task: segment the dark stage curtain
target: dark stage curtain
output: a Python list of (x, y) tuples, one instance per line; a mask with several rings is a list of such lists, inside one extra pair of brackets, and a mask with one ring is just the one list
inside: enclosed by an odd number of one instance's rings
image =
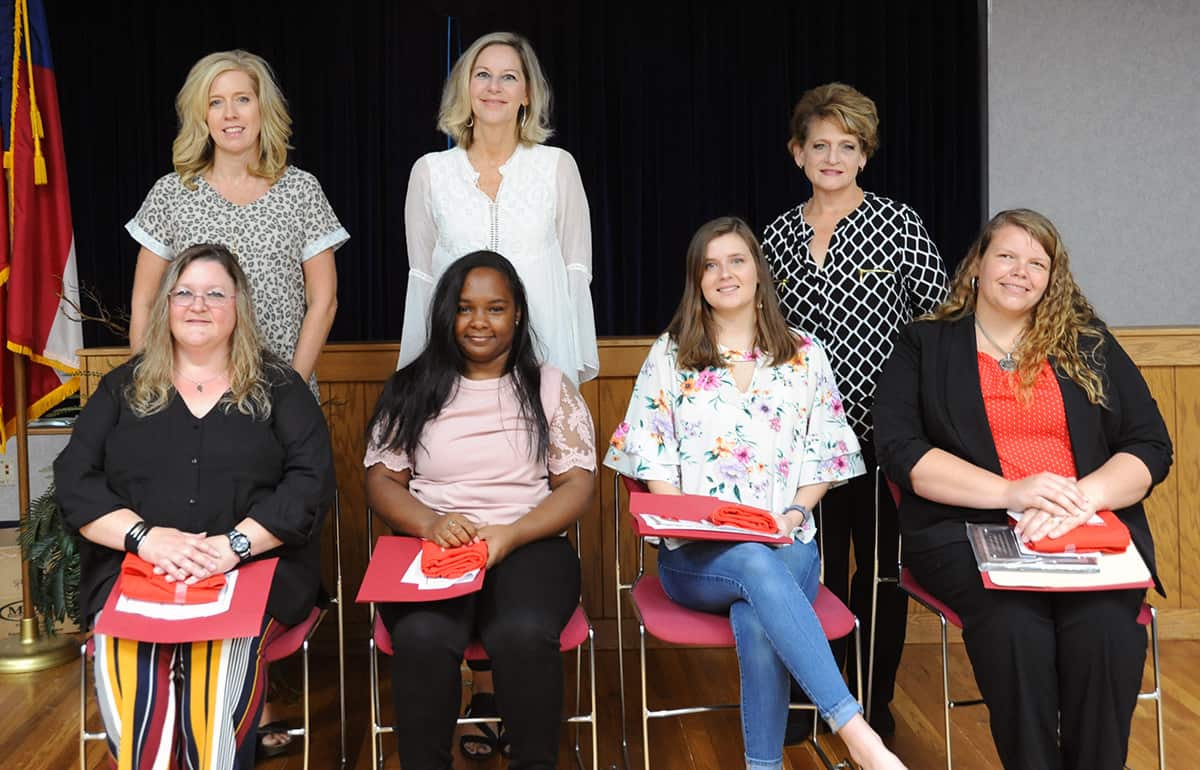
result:
[[(158, 176), (168, 172), (175, 127), (173, 100), (192, 62), (210, 51), (242, 46), (270, 60), (292, 108), (294, 163), (316, 175), (353, 239), (338, 252), (340, 309), (331, 340), (382, 340), (399, 338), (406, 281), (403, 203), (410, 166), (422, 153), (447, 147), (433, 122), (448, 59), (484, 32), (509, 28), (531, 38), (555, 90), (554, 143), (571, 151), (579, 165), (592, 211), (596, 327), (600, 334), (658, 334), (669, 319), (682, 287), (682, 260), (691, 233), (705, 220), (724, 213), (744, 216), (756, 230), (809, 195), (806, 181), (785, 150), (791, 108), (805, 89), (834, 79), (850, 83), (875, 99), (881, 112), (882, 146), (860, 179), (866, 189), (910, 203), (922, 217), (952, 269), (982, 222), (984, 184), (980, 3), (964, 0), (921, 2), (870, 0), (852, 3), (683, 2), (609, 3), (568, 0), (481, 6), (472, 3), (364, 1), (316, 5), (285, 2), (247, 2), (233, 6), (148, 0), (99, 0), (86, 4), (52, 0), (47, 3), (67, 150), (80, 279), (111, 308), (127, 307), (137, 246), (122, 229)], [(90, 323), (84, 335), (88, 345), (123, 342)]]

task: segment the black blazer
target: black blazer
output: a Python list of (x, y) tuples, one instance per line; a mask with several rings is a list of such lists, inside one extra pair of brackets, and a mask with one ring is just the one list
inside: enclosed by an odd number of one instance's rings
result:
[[(998, 475), (1002, 471), (988, 422), (979, 379), (973, 314), (955, 321), (916, 321), (903, 331), (878, 383), (873, 411), (879, 464), (902, 491), (899, 515), (905, 558), (966, 538), (963, 522), (1005, 522), (1005, 511), (963, 508), (925, 500), (912, 490), (910, 470), (930, 449), (939, 448)], [(1083, 390), (1056, 367), (1078, 477), (1094, 472), (1118, 451), (1138, 456), (1150, 471), (1153, 486), (1165, 479), (1173, 457), (1167, 428), (1140, 372), (1106, 328), (1097, 358), (1108, 401), (1106, 408), (1091, 404)], [(1156, 574), (1152, 537), (1141, 502), (1114, 512), (1129, 527), (1133, 541), (1149, 567), (1160, 593), (1164, 592)], [(1080, 346), (1097, 344), (1084, 337)]]

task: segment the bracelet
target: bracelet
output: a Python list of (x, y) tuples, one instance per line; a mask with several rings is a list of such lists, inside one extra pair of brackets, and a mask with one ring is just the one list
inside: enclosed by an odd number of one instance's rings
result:
[(145, 538), (151, 528), (143, 520), (139, 520), (126, 532), (124, 542), (125, 550), (130, 553), (137, 554), (141, 543)]
[(808, 507), (801, 504), (791, 504), (784, 508), (781, 515), (786, 517), (789, 512), (793, 511), (797, 511), (801, 512), (802, 516), (799, 526), (803, 526), (812, 516), (812, 511)]

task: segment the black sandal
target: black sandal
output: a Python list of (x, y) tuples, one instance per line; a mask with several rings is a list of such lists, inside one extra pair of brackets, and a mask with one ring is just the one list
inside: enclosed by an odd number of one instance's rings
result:
[[(290, 748), (294, 739), (287, 731), (292, 728), (284, 719), (261, 725), (257, 728), (256, 745), (256, 759), (262, 759), (271, 758), (286, 753)], [(282, 735), (287, 738), (284, 742), (276, 744), (269, 744), (265, 742), (265, 738), (273, 735)]]
[[(505, 738), (502, 724), (484, 723), (471, 723), (463, 727), (478, 729), (480, 734), (472, 733), (462, 734), (459, 739), (460, 750), (464, 757), (473, 761), (484, 762), (492, 758), (498, 749), (505, 758), (509, 756), (508, 742)], [(463, 716), (469, 718), (492, 717), (499, 716), (493, 692), (474, 693)]]

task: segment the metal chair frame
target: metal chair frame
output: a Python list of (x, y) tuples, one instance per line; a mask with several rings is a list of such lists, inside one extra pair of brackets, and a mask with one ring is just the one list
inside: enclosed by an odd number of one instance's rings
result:
[[(591, 770), (599, 770), (596, 695), (595, 639), (594, 628), (589, 619), (586, 640), (574, 648), (576, 660), (575, 673), (575, 700), (574, 713), (564, 718), (564, 722), (574, 726), (574, 739), (573, 752), (577, 767), (581, 770), (587, 770), (580, 739), (580, 724), (590, 724), (591, 740)], [(393, 726), (381, 724), (381, 703), (379, 681), (379, 651), (374, 635), (377, 619), (377, 606), (373, 601), (370, 605), (371, 634), (368, 641), (369, 651), (371, 759), (373, 768), (383, 768), (382, 735), (395, 733)], [(581, 713), (583, 654), (585, 644), (588, 650), (589, 692), (589, 713)], [(502, 721), (500, 717), (460, 717), (456, 718), (459, 725), (488, 723), (496, 724)], [(368, 554), (372, 553), (374, 542), (372, 531), (373, 511), (367, 510), (367, 546)], [(574, 525), (576, 550), (581, 548), (582, 526), (578, 519)]]
[[(720, 704), (675, 708), (650, 709), (648, 701), (646, 651), (646, 625), (639, 606), (633, 599), (634, 588), (644, 576), (645, 564), (646, 538), (640, 536), (637, 548), (637, 571), (633, 581), (626, 583), (621, 580), (621, 527), (622, 513), (621, 500), (622, 474), (615, 472), (613, 483), (614, 569), (617, 606), (617, 650), (618, 656), (622, 759), (625, 770), (630, 768), (624, 671), (624, 643), (621, 601), (623, 591), (628, 595), (638, 626), (639, 681), (641, 700), (642, 753), (644, 770), (650, 770), (650, 755), (648, 726), (651, 719), (739, 709), (741, 704)], [(828, 756), (817, 740), (817, 720), (814, 720), (813, 730), (808, 739), (821, 761), (828, 770), (843, 770), (853, 767), (848, 758), (836, 763)], [(854, 645), (857, 664), (857, 692), (862, 693), (861, 656), (861, 625), (856, 617), (854, 625)], [(816, 710), (815, 705), (808, 703), (789, 703), (789, 710)]]
[[(344, 681), (345, 673), (343, 604), (342, 599), (342, 576), (340, 552), (340, 499), (335, 489), (333, 504), (333, 521), (335, 552), (335, 595), (329, 600), (337, 609), (339, 688), (340, 766), (346, 766), (345, 738), (346, 732)], [(327, 610), (322, 609), (317, 619), (307, 633), (299, 648), (302, 656), (302, 727), (286, 730), (289, 737), (302, 737), (304, 770), (309, 767), (310, 741), (310, 723), (309, 650), (311, 638), (327, 614)], [(80, 673), (80, 722), (79, 747), (80, 769), (87, 770), (86, 747), (89, 741), (107, 741), (107, 731), (91, 732), (87, 725), (87, 667), (92, 651), (93, 640), (90, 636), (80, 647), (81, 664)]]
[[(951, 710), (985, 703), (982, 698), (957, 700), (950, 697), (948, 655), (948, 625), (954, 625), (941, 608), (930, 603), (919, 595), (924, 590), (903, 578), (905, 571), (898, 555), (897, 576), (880, 576), (878, 531), (880, 512), (880, 484), (891, 484), (877, 467), (876, 471), (874, 564), (872, 589), (871, 644), (875, 639), (876, 603), (879, 584), (884, 583), (895, 583), (919, 604), (937, 617), (939, 622), (945, 745), (947, 770), (953, 770), (952, 751)], [(1148, 610), (1149, 620), (1143, 624), (1141, 614), (1138, 622), (1149, 627), (1154, 688), (1138, 693), (1138, 701), (1151, 700), (1155, 701), (1158, 760), (1159, 770), (1165, 770), (1165, 756), (1163, 707), (1160, 668), (1157, 610), (1147, 603), (1143, 608), (1143, 616)], [(873, 688), (873, 673), (874, 655), (872, 654), (868, 663), (867, 705), (870, 709)]]

